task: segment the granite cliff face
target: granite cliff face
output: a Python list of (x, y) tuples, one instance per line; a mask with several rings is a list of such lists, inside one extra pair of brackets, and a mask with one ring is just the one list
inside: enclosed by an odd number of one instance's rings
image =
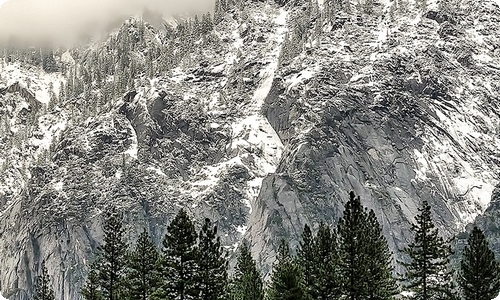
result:
[[(251, 240), (258, 241), (265, 235), (268, 242), (254, 244), (254, 251), (268, 254), (262, 258), (268, 265), (274, 257), (268, 251), (279, 236), (299, 236), (304, 223), (317, 224), (321, 219), (334, 224), (342, 211), (342, 205), (347, 199), (346, 191), (353, 190), (360, 195), (364, 205), (376, 211), (392, 249), (401, 249), (409, 239), (408, 230), (422, 199), (428, 199), (433, 208), (435, 221), (444, 235), (451, 238), (484, 211), (491, 212), (494, 202), (489, 206), (492, 193), (498, 182), (499, 161), (498, 142), (498, 69), (499, 41), (495, 33), (499, 26), (490, 22), (498, 20), (499, 6), (495, 3), (461, 2), (457, 9), (449, 10), (443, 4), (429, 6), (423, 15), (413, 12), (396, 21), (388, 14), (377, 18), (362, 16), (355, 22), (348, 20), (342, 29), (332, 30), (282, 68), (275, 78), (271, 91), (266, 99), (265, 114), (283, 142), (285, 151), (275, 174), (265, 179), (251, 219), (250, 231)], [(495, 213), (489, 217), (495, 221)]]
[[(414, 2), (381, 2), (368, 9), (360, 3), (353, 3), (350, 11), (318, 21), (319, 7), (292, 3), (282, 6), (269, 2), (248, 2), (244, 8), (229, 10), (210, 35), (196, 42), (189, 56), (167, 73), (137, 74), (122, 96), (92, 100), (107, 92), (106, 86), (93, 91), (83, 87), (80, 95), (61, 101), (56, 98), (71, 82), (60, 72), (47, 73), (18, 63), (2, 63), (0, 70), (0, 137), (5, 147), (0, 147), (0, 290), (10, 300), (28, 300), (40, 261), (45, 260), (59, 299), (78, 299), (86, 268), (102, 238), (102, 211), (113, 205), (123, 212), (130, 240), (147, 227), (158, 245), (172, 216), (182, 207), (198, 220), (207, 217), (217, 220), (225, 247), (231, 252), (243, 238), (250, 240), (254, 254), (265, 273), (269, 272), (280, 237), (288, 237), (295, 247), (304, 224), (316, 225), (322, 220), (334, 225), (342, 211), (349, 190), (355, 190), (367, 207), (374, 209), (395, 252), (411, 238), (408, 230), (422, 199), (428, 199), (433, 208), (435, 222), (448, 238), (462, 231), (470, 223), (486, 219), (496, 225), (496, 201), (491, 201), (500, 166), (498, 129), (500, 109), (497, 103), (500, 87), (500, 7), (495, 1), (450, 3), (428, 3), (426, 7), (416, 7)], [(87, 48), (55, 54), (60, 66), (84, 69), (95, 60), (105, 68), (97, 53), (116, 51), (119, 45), (130, 41), (133, 57), (144, 57), (165, 46), (158, 30), (130, 19), (109, 41)]]

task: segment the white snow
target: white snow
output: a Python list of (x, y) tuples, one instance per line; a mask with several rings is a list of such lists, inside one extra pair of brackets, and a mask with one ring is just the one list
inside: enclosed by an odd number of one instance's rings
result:
[(39, 118), (39, 128), (43, 135), (42, 139), (31, 138), (31, 144), (42, 148), (48, 150), (54, 139), (56, 137), (66, 128), (67, 122), (66, 118), (64, 116), (46, 115)]
[[(243, 117), (234, 121), (229, 125), (214, 123), (209, 124), (211, 128), (218, 128), (222, 126), (231, 126), (232, 132), (232, 141), (228, 150), (232, 154), (231, 159), (197, 170), (199, 174), (198, 180), (187, 183), (186, 190), (193, 199), (199, 199), (200, 195), (204, 195), (210, 192), (218, 183), (224, 171), (236, 165), (244, 166), (248, 169), (252, 179), (248, 181), (244, 199), (242, 199), (251, 212), (252, 208), (251, 204), (258, 195), (263, 178), (269, 174), (275, 172), (281, 156), (283, 146), (278, 136), (261, 111), (265, 99), (270, 92), (278, 62), (281, 46), (286, 29), (286, 20), (287, 14), (285, 10), (281, 10), (272, 20), (277, 26), (275, 32), (269, 34), (265, 40), (273, 41), (268, 46), (261, 59), (265, 66), (260, 70), (258, 85), (253, 94), (250, 104), (241, 107)], [(247, 47), (240, 38), (237, 29), (233, 33), (233, 54), (228, 60), (226, 57), (226, 66), (236, 62), (238, 51), (243, 47)], [(213, 93), (209, 99), (210, 109), (216, 113), (220, 93)], [(260, 22), (267, 22), (273, 16), (264, 12), (259, 16), (251, 16)], [(300, 75), (302, 80), (311, 76), (314, 70), (306, 70)], [(240, 226), (237, 230), (243, 234), (247, 229)], [(195, 202), (192, 206), (198, 206)]]
[(492, 57), (486, 54), (482, 53), (483, 54), (476, 55), (472, 55), (473, 59), (486, 63), (490, 62), (494, 59)]
[(170, 78), (170, 80), (175, 81), (173, 82), (179, 83), (184, 80), (187, 76), (185, 72), (179, 67), (172, 70), (172, 75)]
[(443, 108), (443, 99), (434, 101), (434, 110), (437, 124), (445, 130), (451, 136), (447, 138), (440, 131), (432, 129), (428, 131), (421, 137), (424, 142), (424, 147), (420, 150), (414, 150), (414, 156), (417, 166), (415, 179), (423, 181), (431, 180), (427, 174), (445, 174), (437, 180), (446, 191), (460, 197), (464, 200), (450, 205), (458, 213), (457, 227), (462, 228), (468, 223), (473, 221), (476, 216), (486, 209), (491, 199), (492, 193), (498, 182), (498, 169), (488, 161), (488, 153), (495, 153), (500, 147), (500, 138), (492, 130), (484, 130), (484, 128), (497, 128), (498, 118), (483, 109), (481, 104), (482, 100), (474, 96), (474, 91), (480, 90), (492, 93), (494, 88), (490, 86), (488, 82), (481, 80), (464, 76), (464, 81), (461, 88), (457, 89), (455, 97), (462, 101), (446, 101), (447, 107), (452, 105), (453, 109)]
[(268, 40), (278, 41), (276, 47), (268, 54), (266, 58), (269, 62), (266, 67), (260, 71), (260, 84), (253, 94), (251, 107), (249, 108), (245, 118), (233, 124), (233, 148), (243, 145), (249, 144), (257, 148), (262, 150), (262, 155), (254, 157), (260, 170), (260, 176), (264, 176), (275, 171), (277, 165), (281, 156), (283, 146), (277, 134), (267, 120), (261, 113), (261, 108), (271, 88), (275, 72), (278, 66), (278, 62), (280, 47), (284, 37), (287, 12), (281, 9), (281, 13), (276, 17), (274, 21), (278, 26), (277, 32)]
[(378, 33), (378, 39), (377, 37), (378, 42), (382, 43), (386, 41), (389, 34), (389, 28), (386, 26), (385, 26), (381, 28)]
[(58, 182), (53, 184), (54, 189), (58, 191), (62, 191), (63, 187), (63, 185), (64, 185), (62, 181), (60, 181)]
[(160, 168), (151, 166), (147, 168), (147, 170), (152, 171), (161, 176), (165, 177), (167, 176)]
[(467, 29), (466, 32), (468, 33), (472, 40), (481, 45), (483, 45), (485, 44), (484, 40), (484, 36), (478, 33), (476, 28), (472, 28), (474, 29)]
[(129, 140), (133, 141), (128, 150), (124, 151), (124, 154), (126, 154), (135, 159), (137, 159), (138, 149), (138, 143), (137, 136), (135, 130), (131, 124), (129, 122), (129, 127), (132, 133), (132, 135)]
[(240, 233), (242, 236), (246, 233), (248, 226), (244, 225), (240, 226), (237, 226), (236, 231)]
[(75, 63), (75, 61), (72, 56), (69, 52), (68, 50), (61, 55), (61, 61), (65, 63), (70, 65), (74, 65)]
[(318, 72), (320, 66), (316, 66), (315, 69), (307, 69), (303, 70), (286, 81), (285, 85), (287, 86), (287, 91), (288, 91), (298, 85), (305, 80), (312, 78), (314, 74)]
[(428, 165), (427, 161), (422, 153), (416, 149), (414, 149), (414, 153), (416, 160), (416, 164), (418, 167), (418, 169), (415, 169), (416, 175), (415, 179), (421, 180), (423, 181), (428, 179), (427, 175), (426, 175), (429, 169), (429, 165)]
[(210, 188), (216, 185), (220, 178), (220, 173), (224, 170), (229, 168), (235, 165), (242, 165), (241, 157), (237, 156), (232, 159), (218, 164), (213, 166), (208, 166), (204, 168), (201, 172), (201, 176), (203, 179), (197, 181), (191, 182), (191, 195), (195, 198), (201, 194), (208, 192)]
[(33, 93), (37, 101), (46, 104), (50, 102), (50, 84), (52, 84), (55, 95), (58, 95), (60, 84), (65, 79), (59, 73), (55, 74), (50, 74), (40, 70), (28, 70), (22, 67), (17, 63), (9, 64), (3, 67), (0, 66), (0, 72), (3, 80), (6, 81), (7, 87), (17, 82), (23, 87), (28, 88), (29, 91)]

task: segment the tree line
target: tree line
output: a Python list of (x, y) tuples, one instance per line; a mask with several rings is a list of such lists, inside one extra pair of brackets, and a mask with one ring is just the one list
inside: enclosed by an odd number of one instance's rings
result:
[[(404, 260), (395, 262), (373, 209), (369, 210), (361, 205), (360, 197), (351, 192), (342, 217), (334, 228), (321, 221), (315, 233), (308, 225), (304, 226), (299, 246), (293, 254), (286, 239), (281, 239), (277, 252), (276, 260), (269, 280), (265, 283), (250, 250), (248, 243), (244, 242), (239, 246), (237, 261), (231, 276), (229, 276), (228, 253), (224, 250), (217, 232), (217, 226), (209, 219), (205, 219), (200, 230), (196, 231), (194, 222), (184, 210), (180, 211), (168, 226), (160, 250), (152, 241), (147, 231), (143, 230), (134, 245), (127, 244), (121, 215), (113, 209), (107, 211), (104, 226), (104, 240), (91, 266), (81, 294), (85, 300), (109, 300), (128, 299), (141, 300), (186, 299), (263, 300), (392, 299), (406, 298), (422, 300), (433, 299), (457, 299), (492, 300), (500, 290), (500, 271), (499, 264), (482, 231), (476, 226), (471, 232), (457, 268), (453, 266), (450, 259), (452, 253), (450, 243), (442, 238), (432, 220), (431, 206), (424, 200), (412, 226), (413, 240), (402, 250)], [(42, 262), (41, 274), (37, 279), (34, 300), (55, 300), (45, 266)], [(398, 263), (404, 271), (397, 274), (394, 268)]]

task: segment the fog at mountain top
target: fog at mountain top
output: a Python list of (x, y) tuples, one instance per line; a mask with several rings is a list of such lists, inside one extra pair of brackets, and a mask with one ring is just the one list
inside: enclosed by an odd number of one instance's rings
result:
[(68, 45), (89, 37), (107, 33), (112, 28), (117, 26), (131, 16), (139, 16), (144, 15), (146, 20), (154, 23), (160, 21), (162, 17), (167, 17), (178, 14), (199, 14), (213, 9), (214, 0), (42, 0), (0, 0), (0, 42), (17, 42), (25, 45), (30, 44), (37, 45), (41, 43), (49, 43), (53, 45)]

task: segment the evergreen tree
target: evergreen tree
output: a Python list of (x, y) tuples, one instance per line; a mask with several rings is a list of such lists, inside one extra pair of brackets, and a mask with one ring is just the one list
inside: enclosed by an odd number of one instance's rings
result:
[(34, 294), (33, 300), (55, 300), (55, 298), (53, 290), (51, 286), (50, 280), (50, 276), (48, 274), (44, 261), (42, 261), (41, 266), (41, 274), (37, 276)]
[(339, 240), (340, 244), (339, 247), (341, 258), (341, 269), (343, 281), (343, 292), (349, 300), (356, 300), (364, 298), (367, 293), (367, 285), (364, 280), (369, 276), (367, 268), (368, 255), (365, 250), (366, 230), (367, 217), (359, 198), (351, 191), (349, 200), (346, 204), (343, 216), (339, 221), (338, 228)]
[(463, 298), (469, 300), (489, 300), (495, 298), (498, 294), (500, 290), (500, 273), (499, 264), (496, 260), (493, 252), (490, 248), (482, 231), (476, 225), (470, 234), (467, 245), (464, 251), (460, 265), (461, 269), (459, 275), (459, 283)]
[(222, 20), (223, 13), (224, 13), (221, 5), (221, 1), (219, 0), (215, 0), (214, 11), (214, 23), (217, 24)]
[(47, 72), (55, 72), (59, 69), (55, 60), (53, 50), (42, 50), (41, 48), (40, 53), (41, 55), (42, 69)]
[(252, 257), (248, 244), (244, 241), (240, 247), (235, 270), (235, 274), (232, 283), (231, 291), (232, 299), (237, 300), (264, 300), (264, 295), (263, 282), (260, 274)]
[(124, 293), (123, 282), (125, 273), (127, 246), (124, 239), (125, 230), (122, 223), (122, 215), (113, 207), (112, 209), (108, 209), (105, 215), (105, 220), (103, 228), (104, 234), (104, 246), (100, 247), (100, 258), (98, 268), (99, 278), (99, 282), (102, 292), (103, 299), (108, 300), (119, 300), (123, 299), (123, 291)]
[(369, 211), (367, 221), (367, 237), (368, 241), (366, 251), (371, 256), (367, 263), (368, 277), (366, 278), (367, 284), (368, 299), (391, 299), (398, 293), (398, 289), (396, 281), (393, 276), (392, 258), (392, 254), (389, 248), (386, 240), (382, 233), (382, 229), (373, 210)]
[(421, 208), (419, 208), (419, 213), (416, 217), (416, 224), (411, 225), (414, 233), (414, 240), (404, 251), (410, 258), (409, 262), (402, 262), (406, 269), (406, 287), (414, 293), (415, 299), (419, 300), (436, 299), (450, 299), (450, 289), (451, 275), (448, 268), (450, 252), (450, 248), (439, 235), (438, 230), (433, 223), (431, 217), (431, 207), (425, 199)]
[(307, 297), (304, 291), (302, 280), (302, 275), (300, 271), (300, 268), (291, 257), (289, 251), (289, 247), (285, 240), (282, 240), (278, 251), (277, 262), (274, 266), (268, 293), (268, 300), (303, 300)]
[(317, 299), (316, 286), (316, 272), (317, 267), (316, 263), (319, 261), (315, 252), (314, 242), (314, 238), (310, 227), (306, 224), (303, 231), (302, 235), (302, 239), (300, 243), (299, 248), (297, 252), (297, 261), (301, 268), (303, 278), (304, 288), (304, 292), (313, 299)]
[(58, 100), (61, 104), (62, 103), (64, 102), (66, 98), (66, 94), (65, 93), (66, 89), (64, 84), (65, 83), (61, 81), (59, 88)]
[(133, 250), (128, 256), (128, 267), (127, 274), (128, 296), (130, 300), (147, 300), (149, 297), (155, 290), (158, 284), (158, 276), (156, 268), (156, 263), (159, 255), (156, 247), (145, 228), (140, 235)]
[(169, 225), (165, 236), (163, 242), (162, 254), (160, 260), (162, 284), (159, 289), (155, 292), (153, 298), (158, 299), (180, 300), (197, 299), (199, 292), (199, 286), (197, 282), (197, 271), (198, 251), (196, 246), (197, 236), (193, 223), (185, 211), (182, 208), (180, 211)]
[(199, 242), (198, 246), (199, 250), (198, 260), (199, 274), (198, 283), (200, 286), (200, 295), (197, 299), (210, 300), (216, 300), (221, 298), (224, 293), (227, 283), (227, 262), (224, 251), (221, 244), (220, 239), (217, 235), (217, 226), (212, 226), (212, 223), (210, 219), (206, 218), (203, 226), (199, 234)]
[(382, 231), (373, 211), (368, 212), (361, 204), (360, 198), (355, 196), (354, 192), (351, 191), (349, 200), (346, 204), (343, 216), (339, 222), (338, 226), (339, 242), (340, 276), (343, 282), (342, 292), (349, 300), (366, 299), (392, 299), (396, 291), (396, 283), (392, 276), (391, 255), (386, 241), (382, 234)]
[(332, 232), (328, 226), (322, 222), (319, 227), (318, 232), (314, 240), (313, 248), (314, 258), (314, 267), (315, 279), (313, 284), (314, 288), (314, 293), (310, 295), (315, 299), (325, 300), (330, 299), (338, 299), (341, 294), (341, 283), (340, 276), (338, 247), (335, 232)]
[(99, 279), (97, 267), (98, 267), (98, 263), (93, 263), (91, 264), (89, 272), (86, 283), (82, 289), (81, 292), (82, 295), (85, 300), (100, 300), (103, 298), (102, 297), (99, 284)]

